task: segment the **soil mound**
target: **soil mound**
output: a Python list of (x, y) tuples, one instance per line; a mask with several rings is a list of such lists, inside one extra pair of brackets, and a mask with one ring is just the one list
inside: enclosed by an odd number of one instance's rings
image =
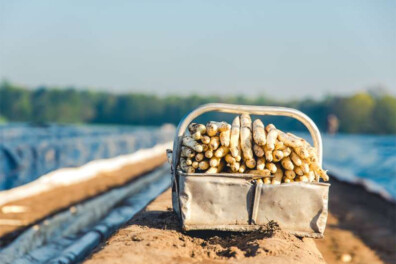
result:
[(85, 263), (197, 263), (279, 263), (325, 263), (322, 256), (316, 247), (312, 239), (300, 239), (282, 231), (275, 222), (271, 222), (260, 230), (248, 233), (197, 231), (183, 233), (176, 215), (170, 209), (170, 190), (158, 198), (143, 211), (134, 217), (127, 226), (118, 231), (102, 248)]

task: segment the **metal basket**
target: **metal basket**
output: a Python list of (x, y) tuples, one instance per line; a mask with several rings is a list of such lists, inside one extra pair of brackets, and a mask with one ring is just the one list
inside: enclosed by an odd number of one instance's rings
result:
[(206, 104), (189, 113), (179, 124), (175, 135), (173, 150), (167, 154), (171, 155), (172, 171), (172, 202), (174, 210), (180, 218), (183, 229), (187, 231), (192, 230), (250, 231), (255, 230), (272, 220), (277, 222), (282, 229), (299, 236), (319, 238), (323, 236), (326, 224), (328, 212), (328, 194), (330, 184), (315, 182), (311, 183), (295, 182), (276, 185), (265, 185), (254, 180), (254, 175), (235, 173), (185, 173), (177, 169), (180, 157), (181, 141), (187, 127), (194, 119), (204, 113), (213, 111), (238, 114), (247, 113), (257, 115), (287, 116), (297, 119), (307, 127), (310, 133), (317, 152), (320, 166), (322, 162), (322, 142), (320, 133), (317, 127), (311, 119), (300, 111), (290, 108), (266, 106), (253, 106), (222, 104)]

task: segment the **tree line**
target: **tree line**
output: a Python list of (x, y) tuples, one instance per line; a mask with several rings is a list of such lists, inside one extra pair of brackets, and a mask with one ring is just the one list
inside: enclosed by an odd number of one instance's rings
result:
[[(104, 124), (139, 125), (160, 125), (166, 123), (177, 124), (184, 115), (201, 104), (215, 102), (256, 105), (273, 105), (297, 108), (312, 118), (322, 131), (327, 131), (330, 117), (336, 118), (339, 132), (350, 133), (396, 134), (396, 97), (389, 94), (375, 94), (363, 92), (348, 96), (329, 96), (320, 100), (305, 99), (283, 102), (263, 96), (252, 98), (241, 96), (227, 97), (190, 95), (192, 96), (177, 96), (173, 95), (162, 97), (154, 95), (136, 93), (120, 94), (114, 94), (102, 92), (83, 91), (70, 88), (59, 89), (43, 87), (31, 90), (8, 82), (1, 82), (0, 87), (0, 120), (12, 122), (28, 122), (37, 124), (50, 123), (81, 123)], [(300, 130), (303, 126), (288, 118), (278, 118), (268, 117), (263, 121), (274, 122), (282, 129), (289, 129)], [(231, 116), (224, 114), (210, 113), (200, 119), (231, 120)]]

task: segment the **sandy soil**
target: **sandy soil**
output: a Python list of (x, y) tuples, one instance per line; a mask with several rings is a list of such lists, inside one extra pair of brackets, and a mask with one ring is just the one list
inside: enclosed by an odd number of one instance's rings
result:
[(95, 196), (117, 186), (121, 186), (139, 176), (157, 167), (166, 162), (166, 156), (165, 154), (147, 161), (147, 160), (131, 165), (125, 166), (116, 171), (103, 173), (99, 174), (92, 179), (68, 186), (55, 188), (51, 190), (38, 195), (16, 201), (2, 206), (15, 205), (27, 206), (28, 211), (21, 213), (4, 213), (0, 209), (0, 219), (8, 219), (19, 220), (23, 223), (20, 225), (0, 225), (0, 246), (9, 242), (24, 229), (48, 216), (65, 209), (72, 205)]
[(127, 226), (121, 229), (99, 249), (86, 263), (90, 264), (101, 263), (185, 263), (190, 262), (229, 263), (323, 263), (321, 253), (327, 263), (396, 263), (396, 205), (386, 201), (374, 194), (370, 194), (361, 187), (338, 181), (332, 180), (329, 205), (330, 213), (324, 239), (300, 239), (270, 228), (271, 232), (265, 232), (241, 235), (200, 233), (200, 232), (184, 234), (180, 232), (176, 218), (171, 211), (169, 191), (160, 196), (143, 211), (131, 220)]
[(215, 232), (198, 232), (183, 234), (180, 229), (176, 216), (171, 210), (170, 189), (154, 201), (148, 207), (133, 218), (127, 226), (119, 230), (102, 248), (87, 260), (85, 264), (108, 263), (280, 263), (325, 263), (322, 256), (316, 247), (313, 239), (300, 239), (277, 229), (277, 224), (271, 224), (261, 231), (245, 234), (238, 234)]
[(351, 263), (396, 263), (396, 204), (388, 202), (377, 195), (368, 192), (362, 187), (338, 181), (333, 178), (331, 181), (329, 208), (330, 212), (324, 239), (315, 240), (326, 261), (330, 264), (337, 263), (342, 263), (341, 258), (343, 254), (349, 254), (352, 258)]

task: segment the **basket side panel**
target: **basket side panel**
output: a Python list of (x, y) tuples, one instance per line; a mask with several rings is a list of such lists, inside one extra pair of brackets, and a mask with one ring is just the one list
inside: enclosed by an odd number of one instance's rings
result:
[(276, 221), (280, 226), (284, 230), (295, 233), (302, 233), (323, 234), (326, 224), (328, 212), (328, 198), (329, 186), (303, 183), (289, 183), (291, 184), (271, 185), (265, 185), (261, 186), (256, 224), (262, 225), (271, 220)]
[(253, 185), (248, 181), (244, 179), (239, 179), (216, 177), (209, 176), (191, 177), (180, 177), (180, 201), (183, 226), (190, 225), (210, 226), (225, 225), (248, 225), (250, 221), (253, 193)]

